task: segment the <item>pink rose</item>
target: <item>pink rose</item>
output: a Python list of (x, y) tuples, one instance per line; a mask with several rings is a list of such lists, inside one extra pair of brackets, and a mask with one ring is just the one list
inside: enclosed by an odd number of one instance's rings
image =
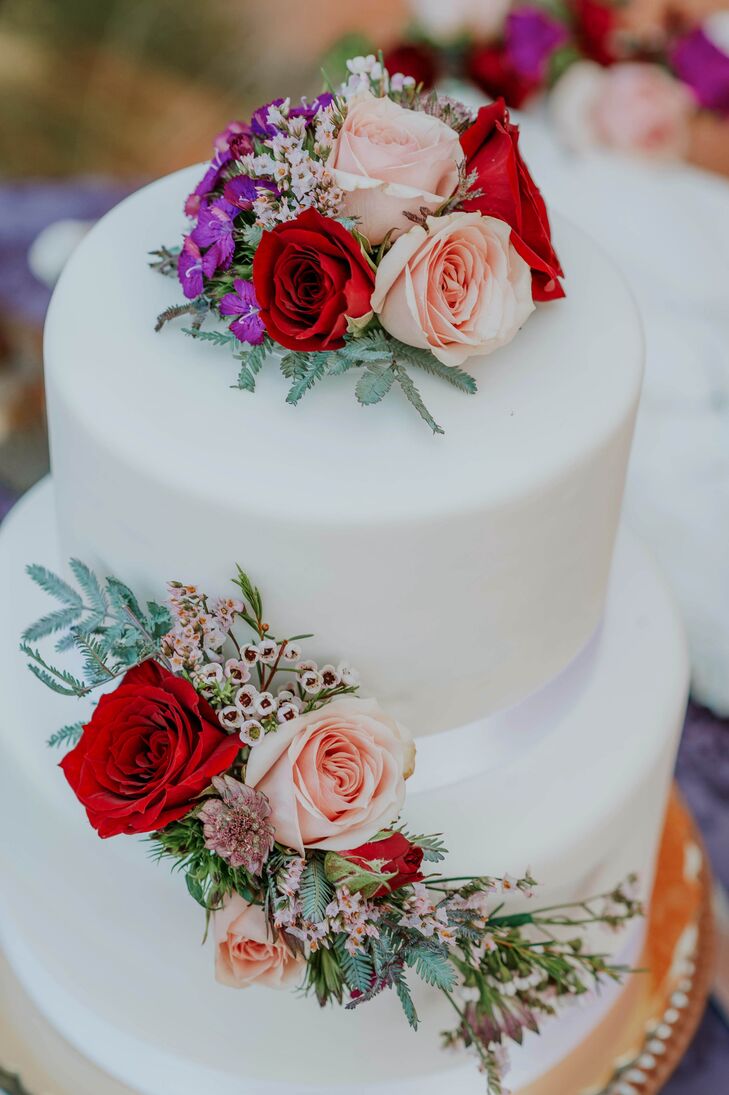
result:
[(360, 219), (360, 229), (371, 243), (380, 243), (391, 229), (405, 230), (411, 224), (403, 215), (404, 210), (417, 213), (423, 205), (434, 211), (452, 195), (458, 184), (458, 166), (463, 157), (458, 134), (442, 121), (425, 113), (405, 108), (386, 97), (379, 98), (369, 95), (352, 100), (327, 163), (344, 195), (343, 212)]
[(530, 268), (511, 244), (511, 227), (501, 220), (474, 212), (457, 212), (438, 218), (429, 217), (427, 229), (417, 226), (398, 238), (379, 265), (371, 304), (384, 328), (407, 345), (428, 348), (444, 364), (459, 365), (472, 355), (487, 354), (510, 341), (533, 310)]
[(693, 102), (687, 88), (657, 64), (624, 61), (606, 69), (589, 60), (572, 65), (558, 82), (551, 95), (550, 108), (557, 129), (564, 143), (578, 151), (599, 147), (664, 160), (680, 158), (686, 153)]
[(269, 798), (277, 842), (303, 853), (307, 847), (335, 850), (349, 849), (372, 838), (382, 828), (392, 823), (401, 811), (405, 794), (404, 780), (413, 772), (414, 744), (410, 735), (380, 709), (375, 701), (344, 696), (315, 711), (297, 717), (264, 738), (252, 751), (247, 765), (246, 782)]
[(227, 899), (223, 907), (213, 913), (213, 926), (216, 949), (215, 966), (216, 979), (221, 983), (234, 988), (241, 988), (256, 984), (272, 988), (287, 987), (303, 974), (303, 961), (292, 955), (282, 940), (271, 934), (261, 907), (249, 904), (236, 893)]

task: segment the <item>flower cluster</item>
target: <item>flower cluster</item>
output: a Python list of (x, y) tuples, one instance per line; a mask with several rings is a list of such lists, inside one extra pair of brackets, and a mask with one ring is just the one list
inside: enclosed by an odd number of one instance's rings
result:
[(426, 10), (416, 39), (395, 44), (385, 55), (386, 64), (396, 65), (428, 86), (445, 74), (471, 80), (491, 98), (502, 97), (516, 109), (538, 94), (555, 92), (551, 112), (559, 134), (568, 146), (580, 150), (594, 145), (662, 159), (686, 154), (690, 118), (700, 109), (729, 118), (729, 54), (724, 16), (719, 14), (700, 25), (672, 16), (647, 39), (630, 25), (630, 12), (614, 0), (572, 0), (558, 6), (545, 0), (503, 2), (489, 7), (493, 17), (483, 26), (481, 4), (465, 2), (454, 9), (455, 22), (444, 28), (440, 17), (429, 22)]
[[(170, 858), (211, 923), (217, 980), (230, 987), (302, 985), (323, 1004), (334, 1001), (353, 1010), (385, 991), (394, 990), (412, 1027), (419, 1020), (407, 978), (415, 976), (447, 996), (459, 1016), (447, 1041), (474, 1050), (493, 1092), (500, 1092), (505, 1043), (557, 1012), (557, 1004), (625, 971), (582, 949), (581, 927), (598, 922), (617, 928), (641, 911), (633, 893), (622, 886), (589, 902), (532, 912), (505, 910), (506, 897), (531, 898), (536, 883), (528, 871), (522, 878), (448, 878), (434, 868), (447, 854), (439, 836), (412, 835), (400, 821), (415, 751), (412, 736), (372, 700), (359, 698), (356, 673), (345, 662), (318, 664), (303, 657), (302, 636), (276, 637), (265, 619), (261, 594), (240, 568), (233, 582), (240, 596), (214, 601), (194, 586), (170, 582), (166, 607), (150, 602), (144, 612), (131, 589), (112, 577), (103, 582), (76, 560), (71, 566), (81, 592), (43, 567), (28, 568), (35, 581), (66, 608), (44, 617), (26, 631), (23, 648), (37, 677), (61, 694), (82, 696), (102, 684), (105, 690), (87, 723), (65, 728), (52, 740), (69, 748), (60, 767), (99, 836), (147, 834), (157, 858)], [(89, 674), (82, 680), (48, 662), (30, 643), (60, 632), (59, 650), (79, 649)]]
[[(349, 60), (347, 81), (337, 90), (297, 104), (280, 98), (256, 110), (249, 121), (232, 123), (216, 140), (214, 158), (184, 207), (194, 221), (178, 252), (162, 248), (157, 266), (164, 273), (176, 272), (187, 304), (169, 307), (157, 320), (157, 330), (176, 315), (193, 315), (188, 334), (236, 349), (242, 365), (238, 386), (252, 392), (258, 372), (274, 350), (281, 352), (280, 368), (291, 384), (287, 401), (295, 403), (325, 376), (358, 370), (355, 394), (362, 406), (380, 402), (396, 384), (435, 432), (443, 432), (426, 407), (408, 369), (418, 368), (472, 394), (477, 382), (461, 366), (510, 342), (539, 302), (563, 297), (562, 270), (554, 248), (545, 204), (518, 150), (518, 133), (502, 100), (476, 114), (449, 97), (425, 95), (412, 76), (392, 74), (374, 54)], [(228, 332), (202, 327), (208, 316), (225, 321)]]

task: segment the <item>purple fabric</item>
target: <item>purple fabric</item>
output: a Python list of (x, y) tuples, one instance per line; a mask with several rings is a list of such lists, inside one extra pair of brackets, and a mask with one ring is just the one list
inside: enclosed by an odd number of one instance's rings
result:
[(39, 233), (49, 225), (63, 219), (96, 220), (134, 188), (131, 184), (125, 185), (116, 180), (97, 178), (76, 178), (69, 180), (39, 180), (3, 181), (0, 187), (0, 308), (34, 324), (42, 325), (51, 292), (32, 275), (27, 262), (28, 248)]
[[(729, 889), (729, 721), (716, 718), (704, 709), (690, 705), (678, 758), (677, 776), (680, 787), (702, 832), (716, 878)], [(690, 1049), (669, 1084), (664, 1088), (663, 1095), (715, 1095), (726, 1090), (729, 1073), (729, 1040), (726, 1023), (715, 1008), (710, 1004)]]
[(675, 47), (671, 60), (674, 69), (679, 78), (690, 87), (703, 107), (729, 116), (729, 56), (710, 40), (702, 28), (698, 27), (683, 38)]

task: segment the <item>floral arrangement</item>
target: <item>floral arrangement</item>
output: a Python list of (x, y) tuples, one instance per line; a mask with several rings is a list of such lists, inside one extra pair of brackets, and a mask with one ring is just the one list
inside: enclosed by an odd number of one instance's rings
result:
[(501, 97), (515, 109), (548, 92), (551, 117), (564, 144), (578, 151), (594, 146), (666, 160), (687, 155), (691, 121), (699, 110), (729, 119), (729, 28), (726, 13), (716, 15), (702, 24), (685, 24), (677, 16), (649, 38), (632, 30), (624, 6), (616, 0), (532, 0), (528, 3), (500, 0), (487, 6), (467, 0), (448, 6), (447, 17), (428, 0), (412, 0), (418, 28), (411, 37), (386, 51), (385, 61), (429, 86), (446, 74), (471, 81), (492, 98)]
[[(194, 586), (170, 582), (167, 603), (141, 605), (129, 587), (113, 577), (103, 581), (77, 559), (70, 564), (77, 586), (36, 565), (28, 573), (59, 606), (26, 630), (22, 646), (33, 674), (56, 692), (77, 698), (105, 689), (87, 722), (63, 727), (48, 743), (68, 749), (60, 766), (99, 837), (146, 834), (154, 857), (171, 861), (202, 908), (214, 939), (216, 978), (227, 987), (303, 985), (322, 1005), (334, 1002), (355, 1010), (386, 990), (395, 992), (412, 1027), (419, 1023), (408, 975), (443, 993), (453, 1006), (455, 1027), (443, 1035), (445, 1044), (465, 1046), (476, 1055), (490, 1091), (500, 1093), (506, 1045), (605, 978), (619, 979), (626, 971), (583, 947), (582, 928), (598, 922), (617, 927), (641, 912), (628, 884), (590, 901), (532, 911), (507, 912), (503, 900), (511, 894), (531, 899), (536, 884), (529, 871), (522, 876), (450, 878), (434, 869), (447, 853), (439, 835), (413, 835), (401, 821), (406, 781), (414, 768), (414, 739), (373, 700), (359, 697), (357, 673), (345, 662), (319, 665), (305, 657), (301, 643), (311, 636), (277, 637), (265, 620), (261, 594), (240, 568), (234, 580), (236, 597), (212, 600)], [(59, 651), (74, 651), (83, 664), (81, 675), (55, 667), (36, 646), (53, 634)]]
[[(184, 207), (193, 224), (180, 249), (161, 248), (152, 262), (161, 272), (177, 276), (187, 303), (170, 307), (158, 317), (157, 330), (173, 317), (192, 316), (187, 334), (233, 348), (241, 363), (238, 387), (253, 392), (259, 370), (275, 354), (290, 386), (286, 401), (295, 405), (318, 381), (356, 369), (355, 396), (362, 405), (376, 404), (397, 386), (435, 433), (443, 432), (424, 403), (410, 370), (429, 372), (468, 394), (476, 391), (476, 380), (461, 367), (471, 358), (488, 354), (511, 341), (539, 302), (564, 296), (545, 204), (519, 152), (517, 131), (502, 100), (474, 114), (462, 104), (442, 95), (425, 94), (413, 78), (390, 73), (373, 54), (347, 61), (349, 77), (344, 86), (297, 105), (281, 98), (258, 109), (247, 122), (234, 122), (216, 139), (213, 160)], [(223, 320), (228, 330), (202, 328), (208, 316)]]

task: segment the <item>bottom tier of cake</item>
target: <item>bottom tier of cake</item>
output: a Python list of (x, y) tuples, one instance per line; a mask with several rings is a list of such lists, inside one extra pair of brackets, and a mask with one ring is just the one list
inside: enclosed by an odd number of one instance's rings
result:
[[(210, 948), (197, 946), (202, 933), (201, 912), (185, 894), (183, 882), (146, 858), (144, 845), (124, 837), (102, 843), (91, 829), (43, 743), (53, 728), (78, 717), (72, 703), (42, 690), (24, 670), (12, 636), (45, 608), (22, 574), (27, 560), (58, 567), (51, 486), (45, 483), (20, 505), (0, 532), (0, 601), (4, 608), (0, 665), (2, 695), (3, 799), (14, 833), (2, 846), (2, 926), (6, 950), (19, 977), (47, 1017), (81, 1051), (144, 1095), (264, 1095), (285, 1095), (342, 1092), (373, 1095), (483, 1092), (483, 1081), (471, 1060), (439, 1049), (439, 1031), (453, 1025), (447, 1001), (426, 989), (418, 995), (421, 1031), (409, 1031), (394, 999), (380, 998), (355, 1012), (319, 1010), (313, 1000), (262, 989), (236, 993), (213, 982)], [(443, 831), (449, 849), (448, 874), (521, 872), (528, 863), (541, 884), (537, 902), (550, 904), (601, 892), (637, 870), (644, 895), (650, 894), (657, 845), (686, 698), (687, 662), (683, 635), (670, 599), (641, 548), (625, 533), (619, 543), (603, 625), (579, 658), (553, 683), (523, 703), (484, 722), (419, 739), (417, 773), (410, 782), (406, 818), (415, 831)], [(608, 986), (597, 996), (565, 1011), (513, 1050), (509, 1085), (515, 1092), (535, 1084), (609, 1018), (621, 991)], [(638, 928), (594, 941), (628, 965), (639, 960), (643, 932)]]

